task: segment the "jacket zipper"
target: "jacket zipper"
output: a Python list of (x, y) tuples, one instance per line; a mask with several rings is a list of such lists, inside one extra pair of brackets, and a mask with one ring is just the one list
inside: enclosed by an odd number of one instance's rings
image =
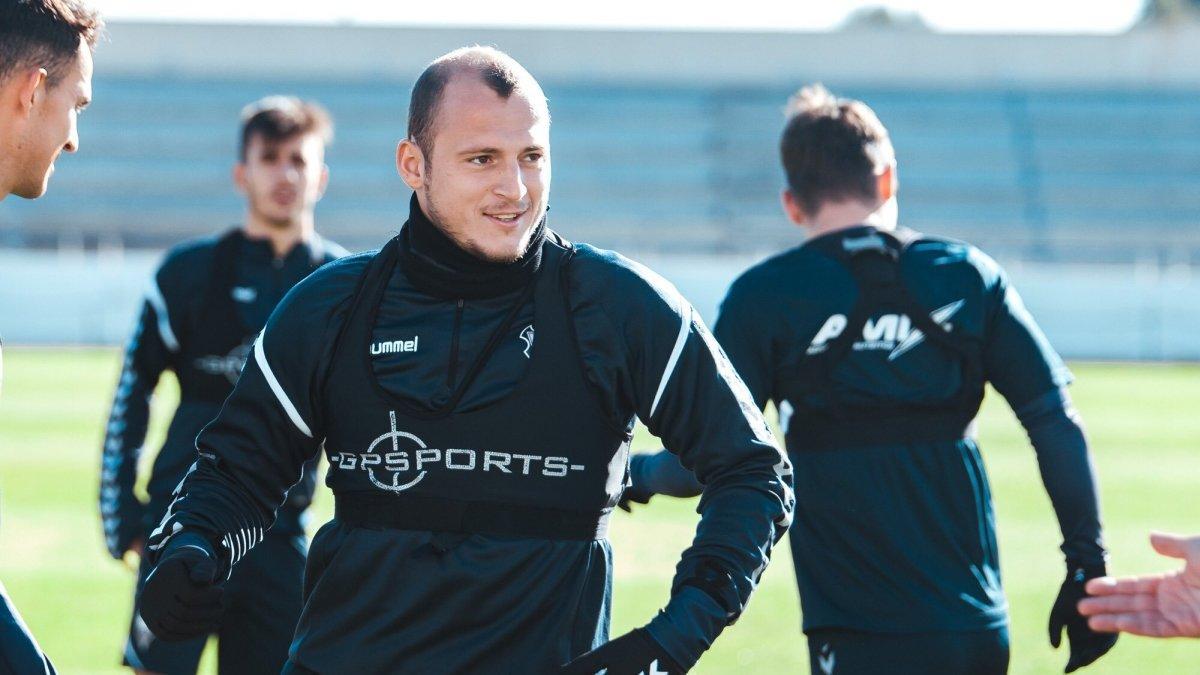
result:
[(456, 380), (459, 344), (459, 337), (465, 300), (460, 298), (457, 302), (455, 318), (452, 335), (449, 365), (447, 375), (447, 386), (453, 387)]

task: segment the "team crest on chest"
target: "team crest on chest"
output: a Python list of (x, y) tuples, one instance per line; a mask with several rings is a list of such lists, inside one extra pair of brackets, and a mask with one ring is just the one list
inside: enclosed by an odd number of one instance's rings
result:
[(532, 350), (535, 334), (534, 328), (531, 323), (523, 329), (519, 335), (519, 339), (525, 343), (524, 354), (527, 359), (531, 358), (531, 348)]

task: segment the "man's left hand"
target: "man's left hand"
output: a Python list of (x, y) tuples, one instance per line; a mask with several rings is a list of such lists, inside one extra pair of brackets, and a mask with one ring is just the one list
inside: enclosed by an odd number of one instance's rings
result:
[(654, 495), (654, 493), (643, 491), (632, 485), (624, 490), (617, 506), (628, 513), (632, 513), (631, 503), (643, 504), (647, 504)]
[(1117, 635), (1093, 631), (1088, 625), (1087, 620), (1078, 610), (1077, 603), (1086, 596), (1085, 585), (1090, 579), (1106, 576), (1105, 565), (1091, 566), (1071, 565), (1050, 613), (1049, 626), (1050, 644), (1057, 649), (1061, 644), (1063, 628), (1066, 629), (1070, 653), (1064, 672), (1069, 673), (1092, 663), (1109, 651), (1116, 643)]

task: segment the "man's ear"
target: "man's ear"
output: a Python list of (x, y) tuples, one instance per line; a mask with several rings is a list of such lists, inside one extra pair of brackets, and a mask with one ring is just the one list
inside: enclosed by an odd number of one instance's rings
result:
[(233, 168), (232, 175), (234, 184), (239, 191), (244, 194), (248, 194), (249, 190), (246, 178), (246, 163), (238, 161)]
[(26, 118), (30, 115), (40, 96), (44, 95), (48, 84), (48, 72), (43, 68), (34, 68), (30, 67), (22, 73), (13, 75), (11, 79), (13, 89), (17, 96), (16, 104), (19, 115)]
[(886, 202), (896, 196), (898, 185), (895, 164), (890, 164), (877, 177), (876, 193), (880, 202)]
[(786, 187), (781, 194), (781, 204), (788, 219), (798, 226), (802, 226), (806, 225), (807, 217), (800, 205), (799, 201), (793, 192)]
[(410, 139), (404, 139), (398, 145), (396, 155), (396, 164), (399, 175), (409, 187), (415, 191), (420, 192), (425, 186), (428, 180), (428, 164), (420, 147)]
[(329, 168), (327, 164), (323, 164), (318, 187), (318, 200), (323, 197), (327, 189), (329, 180)]

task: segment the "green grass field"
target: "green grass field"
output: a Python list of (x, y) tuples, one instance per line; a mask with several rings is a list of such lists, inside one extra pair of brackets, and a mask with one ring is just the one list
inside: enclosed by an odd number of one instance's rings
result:
[[(96, 503), (100, 441), (120, 357), (115, 350), (52, 350), (12, 348), (6, 350), (4, 394), (0, 404), (0, 481), (3, 523), (0, 529), (0, 575), (36, 635), (63, 673), (117, 673), (129, 609), (133, 573), (105, 554)], [(1074, 394), (1087, 422), (1102, 483), (1105, 517), (1114, 573), (1134, 573), (1173, 568), (1177, 563), (1157, 558), (1145, 539), (1150, 528), (1200, 533), (1200, 366), (1077, 365)], [(981, 416), (981, 442), (995, 492), (1004, 578), (1012, 608), (1012, 673), (1060, 673), (1067, 656), (1048, 647), (1044, 623), (1062, 575), (1057, 526), (1038, 477), (1034, 455), (1004, 402), (992, 393)], [(691, 540), (694, 503), (659, 498), (632, 516), (619, 515), (613, 529), (616, 566), (614, 633), (619, 633), (646, 621), (664, 600), (677, 554)], [(748, 611), (702, 660), (696, 673), (804, 673), (807, 668), (794, 581), (786, 550), (780, 549)], [(1110, 655), (1084, 672), (1116, 674), (1200, 673), (1200, 641), (1161, 641), (1124, 637)], [(163, 386), (155, 406), (155, 428), (147, 447), (156, 448), (176, 396), (171, 386)], [(332, 510), (328, 493), (318, 495), (317, 524)], [(654, 448), (654, 439), (643, 434), (639, 447)]]

